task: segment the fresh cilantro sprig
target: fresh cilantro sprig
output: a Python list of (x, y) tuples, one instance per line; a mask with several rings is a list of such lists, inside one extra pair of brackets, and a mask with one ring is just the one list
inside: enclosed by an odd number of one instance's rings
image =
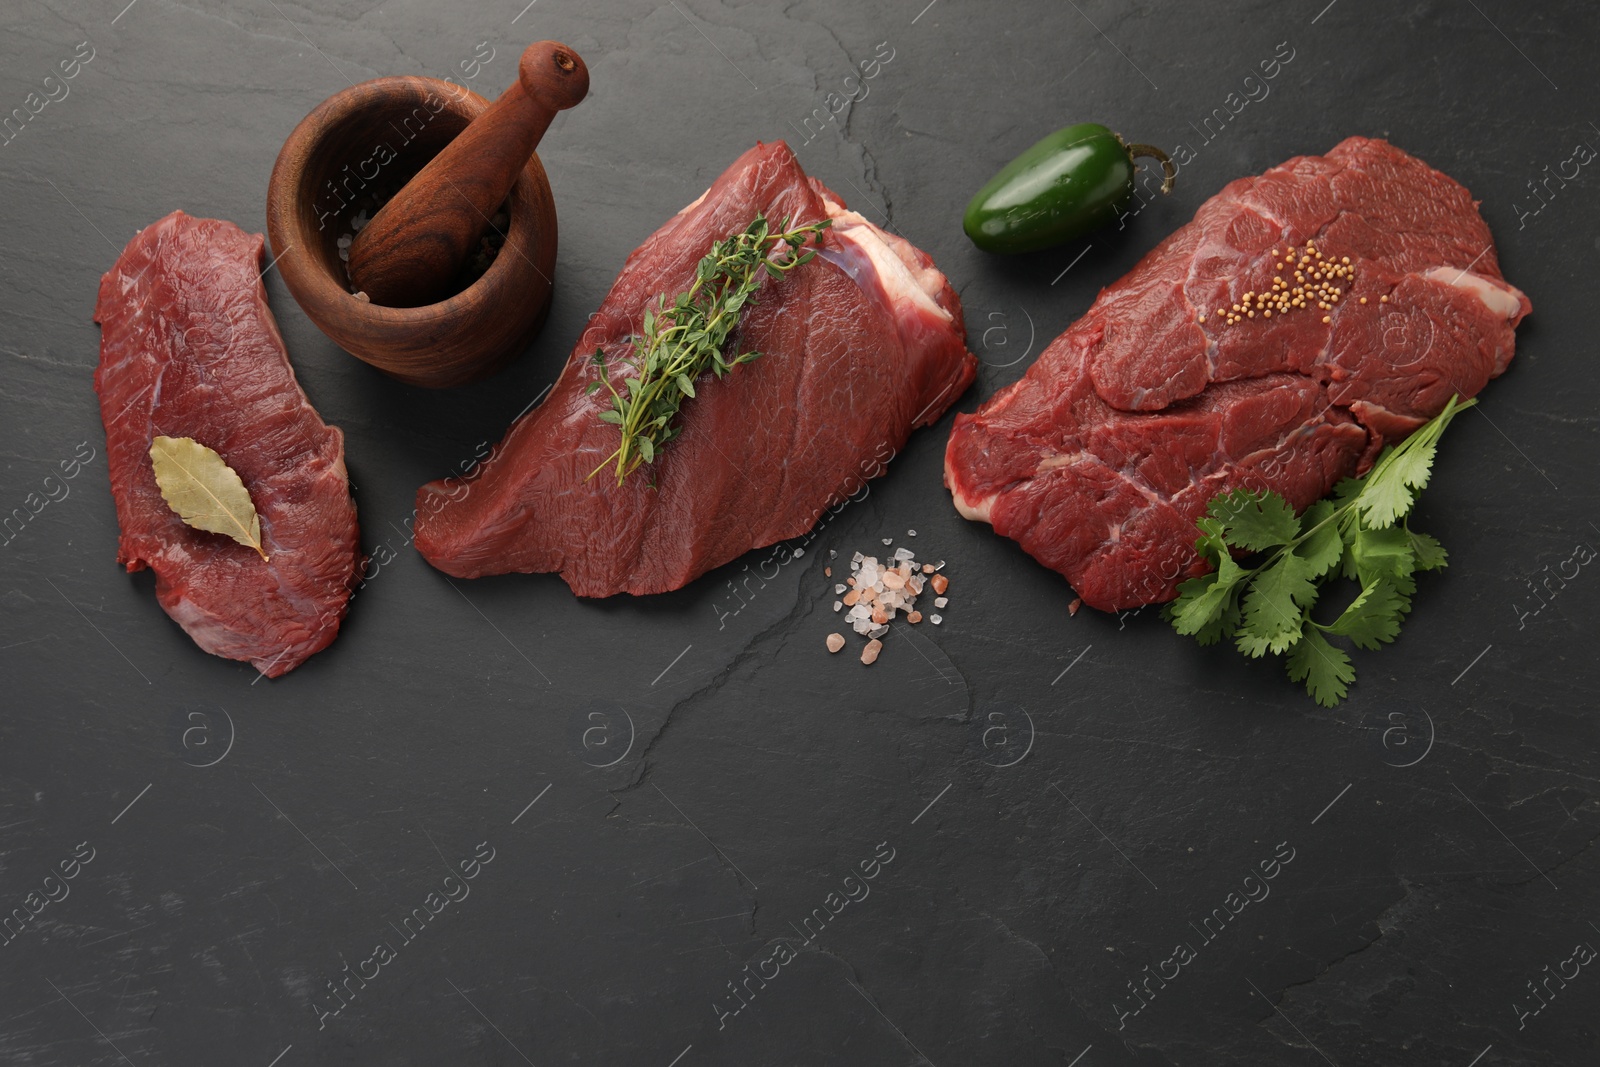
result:
[[(1366, 476), (1340, 481), (1329, 497), (1310, 506), (1298, 517), (1280, 494), (1239, 489), (1212, 499), (1205, 517), (1198, 520), (1197, 550), (1215, 567), (1214, 572), (1181, 583), (1178, 598), (1164, 610), (1176, 630), (1208, 646), (1229, 635), (1240, 652), (1255, 659), (1270, 653), (1286, 656), (1287, 671), (1321, 706), (1332, 707), (1344, 698), (1356, 676), (1349, 655), (1328, 637), (1339, 636), (1364, 649), (1376, 649), (1396, 638), (1416, 588), (1415, 573), (1446, 567), (1447, 554), (1435, 538), (1410, 530), (1404, 521), (1429, 479), (1439, 439), (1455, 415), (1477, 402), (1453, 397), (1441, 413), (1397, 446), (1386, 447)], [(1325, 624), (1311, 616), (1323, 586), (1336, 575), (1359, 583), (1360, 591), (1334, 620)], [(1234, 557), (1238, 551), (1261, 561), (1248, 567)]]

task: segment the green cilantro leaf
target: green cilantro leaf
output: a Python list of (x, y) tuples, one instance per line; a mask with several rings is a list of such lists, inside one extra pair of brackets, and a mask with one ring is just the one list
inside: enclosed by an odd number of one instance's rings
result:
[(1391, 475), (1395, 450), (1391, 447), (1386, 447), (1365, 480), (1355, 505), (1364, 520), (1371, 526), (1380, 528), (1391, 526), (1397, 518), (1408, 513), (1414, 502), (1414, 496), (1403, 479)]
[(1245, 577), (1246, 573), (1228, 554), (1221, 556), (1218, 570), (1206, 575), (1186, 581), (1179, 586), (1180, 597), (1171, 605), (1170, 615), (1179, 634), (1197, 635), (1217, 622), (1224, 614), (1239, 582)]
[(1426, 571), (1442, 569), (1447, 566), (1448, 554), (1438, 540), (1427, 534), (1409, 530), (1405, 530), (1409, 538), (1417, 570)]
[(1362, 478), (1344, 478), (1336, 483), (1328, 498), (1337, 508), (1342, 510), (1359, 496), (1365, 484)]
[(1347, 694), (1349, 684), (1355, 680), (1355, 672), (1346, 653), (1330, 644), (1314, 627), (1288, 652), (1287, 669), (1291, 680), (1305, 683), (1308, 693), (1323, 707), (1335, 707)]
[(1282, 654), (1299, 642), (1303, 635), (1306, 618), (1303, 613), (1291, 628), (1271, 636), (1259, 636), (1244, 629), (1239, 630), (1235, 643), (1237, 649), (1242, 653), (1252, 658), (1260, 658), (1269, 651), (1275, 654)]
[(1414, 449), (1401, 449), (1396, 452), (1388, 473), (1411, 488), (1419, 491), (1427, 486), (1436, 454), (1437, 439), (1425, 441)]
[(1453, 396), (1441, 414), (1420, 428), (1398, 446), (1385, 449), (1368, 475), (1357, 505), (1367, 525), (1374, 528), (1387, 528), (1406, 516), (1415, 501), (1415, 493), (1428, 485), (1439, 439), (1454, 415), (1473, 403), (1458, 404)]
[(1316, 597), (1316, 589), (1309, 576), (1305, 561), (1293, 553), (1285, 552), (1278, 555), (1275, 560), (1256, 572), (1243, 600), (1244, 624), (1247, 631), (1260, 637), (1271, 638), (1298, 627), (1303, 611)]
[(1212, 500), (1207, 514), (1224, 525), (1226, 542), (1233, 547), (1250, 551), (1262, 551), (1286, 544), (1300, 532), (1300, 524), (1293, 511), (1281, 496), (1272, 492), (1255, 493), (1242, 488)]
[(1380, 577), (1397, 577), (1410, 574), (1415, 568), (1415, 559), (1409, 537), (1404, 529), (1394, 528), (1374, 529), (1358, 526), (1347, 546), (1347, 576), (1355, 576), (1365, 585)]
[(1229, 595), (1220, 614), (1194, 634), (1197, 644), (1207, 646), (1218, 643), (1223, 637), (1237, 629), (1240, 621), (1240, 610), (1236, 593), (1238, 587), (1234, 586), (1234, 593)]
[(1198, 553), (1217, 567), (1221, 558), (1231, 556), (1225, 537), (1225, 527), (1222, 521), (1214, 518), (1202, 517), (1196, 524), (1202, 535), (1196, 542), (1195, 546)]
[(1354, 600), (1326, 631), (1350, 638), (1358, 648), (1375, 649), (1393, 640), (1398, 634), (1408, 599), (1398, 592), (1388, 579), (1379, 578), (1363, 588)]
[(1303, 540), (1295, 549), (1296, 554), (1305, 561), (1308, 578), (1320, 578), (1340, 563), (1345, 548), (1337, 524), (1331, 520), (1336, 508), (1331, 501), (1324, 500), (1316, 503), (1306, 510), (1301, 521), (1306, 530)]
[[(1328, 641), (1329, 634), (1371, 651), (1395, 640), (1412, 604), (1417, 572), (1440, 569), (1447, 565), (1447, 553), (1435, 538), (1409, 530), (1403, 521), (1431, 476), (1439, 439), (1453, 417), (1476, 402), (1451, 399), (1442, 412), (1398, 445), (1385, 448), (1365, 476), (1340, 480), (1327, 498), (1308, 507), (1298, 519), (1280, 494), (1239, 489), (1215, 497), (1197, 524), (1196, 551), (1216, 568), (1213, 573), (1185, 581), (1164, 614), (1177, 630), (1208, 646), (1231, 634), (1237, 651), (1250, 658), (1285, 654), (1288, 672), (1319, 703), (1330, 708), (1344, 698), (1356, 675), (1347, 652)], [(1324, 625), (1310, 617), (1322, 585), (1337, 575), (1360, 582), (1361, 590), (1332, 624)], [(1234, 558), (1235, 551), (1256, 554), (1254, 566)]]

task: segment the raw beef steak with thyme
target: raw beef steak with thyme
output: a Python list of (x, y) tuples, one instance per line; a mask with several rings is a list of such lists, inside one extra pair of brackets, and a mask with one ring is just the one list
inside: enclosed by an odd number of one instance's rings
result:
[[(901, 447), (915, 427), (934, 423), (975, 378), (976, 360), (965, 348), (960, 300), (926, 253), (869, 223), (803, 170), (786, 144), (778, 142), (747, 150), (701, 197), (667, 222), (631, 254), (545, 402), (518, 420), (473, 481), (435, 481), (419, 490), (415, 544), (432, 565), (459, 578), (513, 572), (559, 572), (578, 595), (646, 594), (676, 589), (749, 550), (800, 535), (829, 507), (884, 470), (883, 460)], [(757, 214), (796, 227), (832, 218), (817, 258), (760, 287), (731, 344), (763, 354), (719, 380), (704, 374), (680, 414), (682, 430), (654, 461), (619, 484), (609, 468), (589, 477), (618, 446), (619, 428), (599, 418), (611, 405), (606, 391), (585, 395), (598, 372), (591, 356), (602, 348), (616, 387), (648, 302), (684, 291), (713, 242), (743, 230)]]

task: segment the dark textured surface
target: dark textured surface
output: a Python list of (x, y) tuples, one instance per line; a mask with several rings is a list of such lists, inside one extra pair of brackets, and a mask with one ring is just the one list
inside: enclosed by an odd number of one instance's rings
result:
[[(0, 912), (20, 906), (75, 849), (94, 858), (0, 950), (0, 1062), (8, 1064), (994, 1064), (1581, 1064), (1595, 1061), (1595, 967), (1530, 993), (1585, 941), (1598, 945), (1594, 563), (1578, 564), (1600, 542), (1590, 364), (1598, 239), (1594, 163), (1538, 203), (1527, 185), (1599, 141), (1590, 8), (1480, 0), (1222, 5), (1074, 3), (602, 3), (329, 5), (121, 0), (107, 5), (12, 3), (0, 17), (0, 108), (18, 107), (86, 39), (95, 57), (0, 150), (0, 512), (39, 510), (1, 545)], [(415, 487), (468, 459), (543, 388), (628, 251), (758, 138), (788, 137), (811, 172), (930, 251), (961, 292), (983, 372), (961, 409), (1007, 382), (1106, 285), (1227, 181), (1355, 133), (1385, 136), (1468, 185), (1496, 233), (1505, 275), (1535, 302), (1511, 369), (1452, 430), (1418, 520), (1453, 551), (1395, 647), (1358, 657), (1359, 687), (1337, 712), (1320, 711), (1270, 667), (1181, 640), (1153, 613), (1067, 616), (1071, 589), (983, 527), (958, 519), (938, 481), (946, 423), (918, 434), (881, 480), (783, 567), (762, 551), (667, 597), (579, 603), (554, 575), (452, 583), (419, 561), (404, 533)], [(338, 351), (307, 323), (271, 271), (267, 287), (303, 384), (327, 420), (344, 428), (367, 548), (380, 558), (336, 645), (281, 681), (203, 654), (157, 608), (148, 577), (122, 575), (91, 376), (99, 338), (90, 318), (97, 280), (133, 231), (177, 207), (260, 230), (266, 179), (281, 140), (312, 105), (350, 81), (387, 73), (448, 74), (484, 40), (497, 51), (471, 84), (493, 94), (510, 81), (521, 46), (547, 36), (578, 48), (594, 75), (590, 99), (556, 121), (542, 153), (561, 213), (560, 271), (549, 326), (524, 359), (491, 382), (443, 394), (401, 387)], [(1174, 194), (1093, 243), (1001, 262), (968, 247), (958, 221), (969, 192), (1044, 131), (1081, 119), (1196, 151)], [(953, 600), (942, 628), (895, 632), (873, 669), (826, 653), (825, 550), (879, 547), (884, 536), (950, 562)], [(1285, 40), (1295, 57), (1206, 143), (1191, 130)], [(797, 129), (882, 41), (890, 55), (860, 100), (808, 140)], [(1195, 929), (1283, 841), (1294, 859), (1211, 941)], [(394, 931), (483, 841), (494, 858), (409, 942)], [(894, 858), (807, 944), (795, 930), (885, 841)], [(315, 1003), (387, 938), (396, 955), (320, 1029)], [(1127, 986), (1182, 941), (1196, 954), (1141, 1012)], [(728, 984), (789, 950), (795, 953), (737, 1015)], [(96, 453), (73, 479), (57, 480), (83, 441)]]

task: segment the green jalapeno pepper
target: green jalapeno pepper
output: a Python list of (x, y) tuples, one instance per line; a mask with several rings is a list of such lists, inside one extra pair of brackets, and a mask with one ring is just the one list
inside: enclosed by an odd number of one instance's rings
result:
[(1038, 250), (1076, 238), (1115, 220), (1130, 204), (1134, 195), (1135, 156), (1158, 159), (1164, 171), (1161, 192), (1170, 193), (1178, 169), (1161, 149), (1141, 144), (1127, 145), (1118, 134), (1099, 124), (1083, 123), (1063, 128), (1039, 141), (1007, 165), (975, 195), (964, 212), (964, 232), (980, 248), (990, 252), (1013, 253)]

